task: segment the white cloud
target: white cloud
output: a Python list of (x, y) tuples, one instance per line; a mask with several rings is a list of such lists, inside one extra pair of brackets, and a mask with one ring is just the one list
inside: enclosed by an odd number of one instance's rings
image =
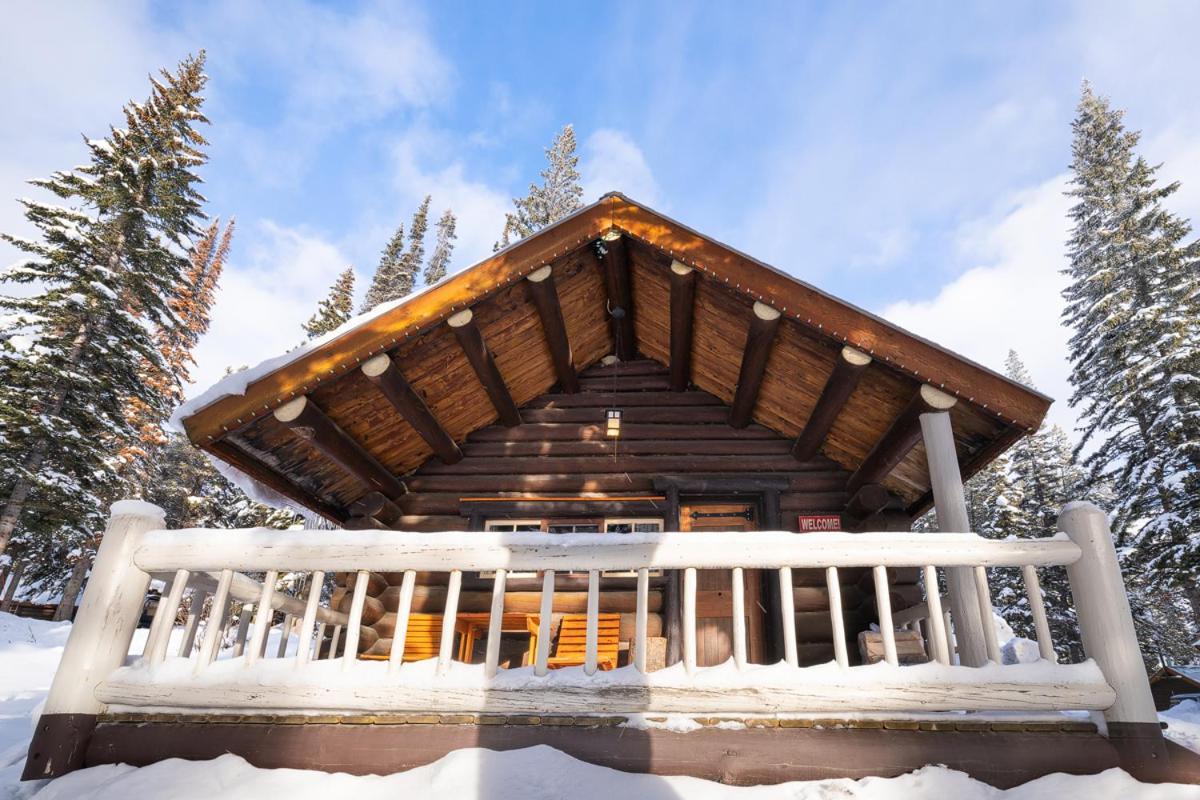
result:
[(961, 228), (956, 243), (959, 251), (978, 264), (946, 284), (930, 300), (897, 302), (884, 309), (883, 317), (1002, 373), (1008, 349), (1016, 350), (1027, 366), (1038, 389), (1056, 399), (1047, 419), (1071, 432), (1076, 416), (1066, 403), (1069, 396), (1068, 330), (1060, 324), (1061, 293), (1067, 279), (1060, 272), (1066, 265), (1065, 246), (1068, 230), (1069, 198), (1065, 197), (1066, 176), (1059, 176), (1013, 197), (999, 217), (975, 221)]
[(581, 180), (584, 190), (584, 202), (591, 203), (608, 191), (618, 191), (636, 200), (652, 205), (659, 204), (659, 188), (641, 148), (623, 131), (605, 128), (593, 132), (584, 143), (581, 158)]
[(463, 145), (458, 139), (422, 126), (415, 126), (396, 139), (392, 147), (393, 177), (397, 198), (378, 210), (396, 209), (395, 216), (376, 220), (371, 236), (381, 247), (398, 223), (407, 221), (413, 210), (426, 194), (433, 196), (430, 217), (437, 219), (448, 206), (457, 218), (457, 239), (450, 272), (478, 262), (492, 253), (492, 244), (499, 239), (504, 225), (505, 212), (511, 209), (511, 199), (505, 191), (468, 176), (468, 168), (457, 149)]
[(254, 364), (287, 351), (300, 344), (304, 337), (300, 326), (315, 312), (317, 303), (350, 261), (337, 246), (315, 234), (264, 221), (248, 230), (235, 233), (232, 256), (223, 273), (213, 310), (211, 328), (194, 351), (197, 363), (192, 375), (195, 386), (206, 387), (221, 377), (227, 368)]

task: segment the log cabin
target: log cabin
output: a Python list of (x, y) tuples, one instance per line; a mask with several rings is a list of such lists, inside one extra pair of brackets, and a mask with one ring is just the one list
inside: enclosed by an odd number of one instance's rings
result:
[[(115, 506), (77, 621), (30, 751), (25, 777), (57, 776), (86, 765), (240, 753), (255, 764), (375, 773), (411, 768), (461, 747), (513, 748), (545, 743), (592, 762), (629, 770), (694, 775), (737, 783), (898, 773), (929, 763), (945, 763), (1002, 787), (1056, 771), (1093, 772), (1120, 765), (1152, 780), (1195, 767), (1161, 735), (1104, 513), (1085, 502), (1065, 507), (1056, 539), (985, 540), (969, 532), (962, 482), (1041, 424), (1051, 399), (614, 193), (434, 286), (352, 321), (329, 336), (250, 372), (227, 378), (177, 414), (190, 439), (248, 488), (327, 519), (334, 530), (164, 531), (160, 510), (131, 501)], [(1005, 665), (993, 622), (988, 570), (1020, 570), (1036, 627), (1039, 661)], [(1088, 660), (1061, 664), (1047, 624), (1037, 572), (1067, 568)], [(152, 577), (168, 584), (142, 654), (128, 652), (141, 598)], [(271, 628), (298, 635), (299, 649), (267, 652)], [(186, 602), (188, 633), (176, 652), (169, 631)], [(913, 520), (936, 509), (938, 532), (912, 532)]]

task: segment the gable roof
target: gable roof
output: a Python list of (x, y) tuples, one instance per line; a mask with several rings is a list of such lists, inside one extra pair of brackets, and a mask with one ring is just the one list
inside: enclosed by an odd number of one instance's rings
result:
[[(336, 519), (345, 519), (347, 505), (368, 489), (278, 423), (271, 412), (304, 395), (389, 472), (402, 477), (420, 466), (434, 451), (361, 374), (361, 363), (387, 352), (448, 435), (458, 443), (499, 416), (446, 320), (468, 309), (517, 407), (550, 390), (558, 381), (554, 358), (525, 278), (550, 266), (573, 365), (579, 371), (614, 351), (608, 286), (599, 264), (603, 236), (622, 249), (629, 288), (634, 346), (643, 357), (670, 364), (671, 264), (695, 269), (690, 381), (729, 404), (735, 397), (747, 328), (757, 302), (782, 315), (753, 410), (753, 420), (791, 438), (798, 435), (808, 420), (844, 345), (870, 355), (873, 361), (822, 443), (824, 453), (850, 471), (857, 469), (923, 383), (959, 398), (951, 412), (964, 473), (978, 469), (1042, 422), (1051, 399), (701, 234), (615, 192), (427, 290), (351, 323), (312, 346), (256, 372), (222, 397), (221, 385), (176, 414), (192, 442), (300, 503)], [(918, 444), (883, 481), (915, 511), (929, 502), (924, 456)]]

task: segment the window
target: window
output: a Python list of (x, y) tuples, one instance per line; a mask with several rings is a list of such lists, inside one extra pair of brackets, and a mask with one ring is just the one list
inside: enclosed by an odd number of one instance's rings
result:
[[(618, 534), (658, 532), (663, 530), (663, 520), (655, 518), (551, 519), (495, 519), (486, 521), (484, 530), (499, 532), (531, 532), (540, 531), (556, 534), (583, 533), (611, 533)], [(601, 574), (608, 577), (636, 577), (636, 571), (606, 571)], [(536, 572), (509, 572), (507, 577), (536, 577)], [(479, 572), (481, 578), (495, 578), (495, 571)], [(661, 571), (656, 570), (649, 573), (654, 576), (662, 575)], [(585, 574), (571, 572), (565, 574)]]

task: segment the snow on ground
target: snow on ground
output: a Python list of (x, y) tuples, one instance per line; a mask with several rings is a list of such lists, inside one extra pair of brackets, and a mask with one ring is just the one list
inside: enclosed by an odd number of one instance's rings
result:
[[(502, 753), (480, 749), (458, 750), (427, 766), (396, 775), (359, 777), (298, 770), (256, 769), (232, 754), (207, 762), (172, 760), (139, 769), (122, 765), (91, 768), (51, 782), (18, 783), (29, 736), (70, 630), (70, 624), (41, 622), (0, 613), (0, 800), (127, 800), (132, 797), (165, 797), (175, 800), (285, 796), (293, 800), (352, 796), (359, 800), (401, 797), (490, 799), (518, 796), (526, 800), (570, 797), (574, 800), (609, 800), (616, 796), (651, 800), (729, 798), (753, 800), (784, 800), (948, 798), (959, 800), (1060, 800), (1065, 797), (1114, 798), (1144, 800), (1200, 800), (1200, 787), (1143, 785), (1118, 769), (1093, 776), (1051, 775), (1004, 793), (952, 770), (933, 765), (897, 778), (798, 782), (766, 787), (737, 788), (692, 778), (631, 774), (591, 765), (544, 746)], [(1190, 701), (1165, 714), (1170, 736), (1181, 744), (1200, 750), (1200, 704)], [(134, 653), (143, 647), (147, 631), (140, 628), (133, 644)], [(176, 628), (170, 648), (177, 650), (182, 632)], [(268, 652), (275, 654), (279, 635), (274, 631)], [(292, 636), (287, 652), (295, 653), (296, 641)]]
[(1160, 718), (1168, 725), (1166, 736), (1178, 744), (1196, 752), (1200, 753), (1200, 701), (1186, 699), (1167, 711), (1160, 714)]
[(173, 800), (208, 800), (212, 798), (258, 800), (263, 797), (313, 798), (350, 797), (367, 800), (403, 797), (496, 800), (519, 797), (523, 800), (610, 800), (615, 797), (655, 800), (742, 798), (749, 800), (826, 800), (852, 798), (859, 800), (907, 800), (911, 798), (954, 798), (958, 800), (1045, 800), (1087, 796), (1094, 799), (1193, 800), (1200, 796), (1200, 788), (1175, 785), (1147, 787), (1116, 768), (1094, 776), (1072, 777), (1054, 774), (1004, 793), (958, 772), (939, 767), (927, 767), (899, 778), (797, 782), (773, 786), (738, 788), (692, 778), (631, 774), (587, 764), (544, 745), (502, 753), (481, 749), (467, 749), (454, 752), (427, 766), (388, 776), (359, 777), (294, 770), (265, 770), (253, 768), (237, 756), (227, 755), (210, 762), (169, 761), (139, 769), (123, 766), (94, 768), (69, 775), (53, 783), (37, 795), (38, 800), (127, 800), (132, 797), (169, 797)]

